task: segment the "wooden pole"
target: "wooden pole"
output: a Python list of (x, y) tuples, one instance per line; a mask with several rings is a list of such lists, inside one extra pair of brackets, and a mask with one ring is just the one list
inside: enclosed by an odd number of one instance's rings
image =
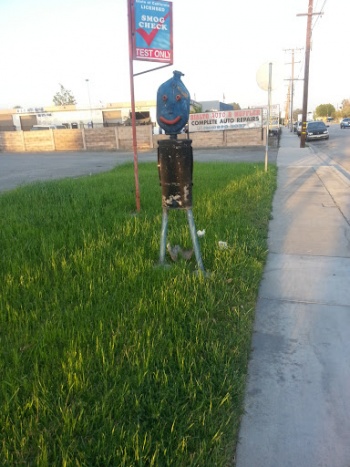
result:
[(300, 141), (300, 148), (305, 148), (306, 134), (307, 116), (308, 94), (309, 70), (310, 55), (311, 43), (311, 30), (313, 10), (313, 0), (309, 0), (307, 19), (306, 47), (305, 54), (305, 62), (304, 79), (303, 98), (302, 121), (302, 125)]

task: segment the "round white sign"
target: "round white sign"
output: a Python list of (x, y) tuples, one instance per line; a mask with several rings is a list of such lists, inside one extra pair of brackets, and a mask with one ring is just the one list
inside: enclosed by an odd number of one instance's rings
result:
[(282, 84), (283, 78), (283, 69), (281, 65), (275, 62), (266, 62), (260, 66), (256, 74), (256, 80), (259, 87), (267, 92), (269, 88), (269, 83), (270, 63), (272, 67), (271, 74), (271, 90), (275, 90)]

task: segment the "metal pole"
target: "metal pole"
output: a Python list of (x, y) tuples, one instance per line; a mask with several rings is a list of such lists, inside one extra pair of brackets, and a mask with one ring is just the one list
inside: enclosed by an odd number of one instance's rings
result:
[(93, 123), (92, 116), (92, 112), (91, 101), (90, 92), (89, 79), (85, 79), (85, 80), (87, 84), (88, 97), (90, 113), (90, 119), (92, 125)]
[(166, 247), (166, 242), (168, 226), (168, 212), (167, 208), (163, 208), (162, 219), (161, 235), (160, 252), (159, 263), (164, 265), (165, 261)]
[(290, 131), (293, 132), (293, 109), (294, 90), (294, 48), (292, 51), (292, 71), (291, 90), (291, 94), (290, 113)]
[(267, 113), (266, 134), (266, 139), (265, 160), (265, 172), (267, 171), (268, 167), (268, 153), (269, 143), (268, 145), (269, 137), (269, 132), (270, 112), (271, 100), (272, 80), (272, 63), (269, 63), (269, 71), (268, 92), (268, 104)]
[(199, 244), (193, 216), (192, 209), (187, 209), (187, 214), (190, 232), (191, 233), (192, 241), (196, 258), (198, 266), (198, 267), (202, 272), (206, 272), (202, 261)]
[(133, 24), (132, 6), (133, 0), (127, 0), (128, 6), (128, 15), (129, 37), (129, 62), (130, 84), (131, 103), (132, 123), (132, 138), (133, 142), (134, 164), (135, 191), (136, 201), (136, 208), (139, 213), (140, 210), (140, 195), (139, 188), (138, 165), (137, 143), (136, 124), (135, 97), (134, 90), (133, 60), (132, 42), (133, 38), (133, 29), (132, 22)]

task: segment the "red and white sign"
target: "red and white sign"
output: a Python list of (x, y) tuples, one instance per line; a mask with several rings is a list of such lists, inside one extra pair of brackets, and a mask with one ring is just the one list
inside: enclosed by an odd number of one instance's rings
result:
[(172, 3), (164, 0), (135, 0), (132, 4), (132, 16), (133, 20), (132, 29), (133, 42), (132, 46), (133, 52), (133, 59), (156, 62), (161, 62), (171, 64), (173, 63), (173, 41), (172, 36), (173, 32), (172, 19)]

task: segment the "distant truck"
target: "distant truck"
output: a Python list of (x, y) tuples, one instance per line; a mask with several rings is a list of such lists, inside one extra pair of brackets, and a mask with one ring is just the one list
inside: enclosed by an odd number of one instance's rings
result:
[[(312, 121), (313, 121), (313, 112), (308, 112), (307, 115), (307, 122)], [(298, 120), (298, 122), (302, 122), (302, 114), (298, 114), (297, 122)]]
[(56, 124), (50, 124), (46, 125), (40, 124), (42, 125), (35, 125), (31, 128), (32, 132), (34, 130), (41, 130), (58, 129), (67, 129), (67, 127), (63, 125), (59, 124), (55, 125)]

